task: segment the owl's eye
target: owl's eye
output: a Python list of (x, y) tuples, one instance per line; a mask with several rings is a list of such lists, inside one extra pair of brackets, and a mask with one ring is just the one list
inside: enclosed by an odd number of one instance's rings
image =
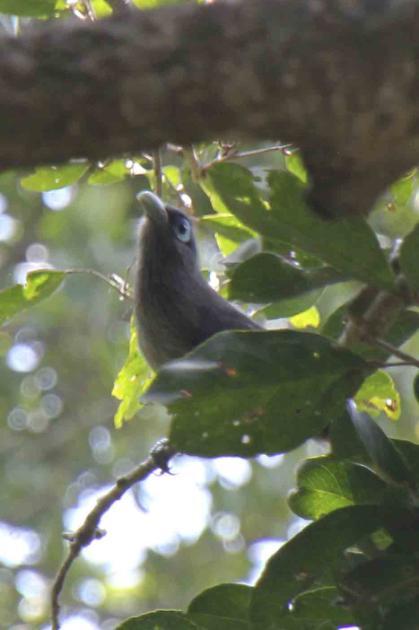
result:
[(187, 218), (180, 216), (173, 222), (173, 229), (176, 236), (181, 242), (187, 243), (191, 240), (192, 234), (192, 228), (190, 223)]

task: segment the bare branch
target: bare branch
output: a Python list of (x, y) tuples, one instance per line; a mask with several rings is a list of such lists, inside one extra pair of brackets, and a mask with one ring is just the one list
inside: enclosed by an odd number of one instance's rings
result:
[(153, 159), (155, 179), (156, 179), (155, 190), (156, 194), (160, 197), (162, 196), (163, 176), (161, 154), (160, 149), (156, 149), (153, 153)]
[(70, 549), (54, 580), (51, 592), (52, 626), (52, 630), (58, 630), (60, 626), (59, 617), (60, 609), (59, 598), (67, 575), (74, 561), (80, 553), (83, 547), (87, 546), (94, 540), (102, 537), (105, 533), (97, 528), (102, 517), (110, 508), (129, 489), (136, 483), (145, 479), (153, 472), (160, 469), (167, 473), (169, 461), (175, 453), (167, 442), (161, 442), (152, 450), (148, 458), (141, 463), (130, 473), (125, 476), (118, 478), (114, 486), (98, 501), (96, 505), (87, 516), (84, 522), (78, 530), (70, 536), (65, 537), (70, 540)]
[(396, 356), (402, 360), (402, 363), (392, 364), (387, 364), (383, 366), (385, 367), (411, 366), (419, 367), (419, 361), (407, 353), (400, 350), (396, 347), (386, 341), (382, 339), (372, 337), (369, 341), (373, 344)]

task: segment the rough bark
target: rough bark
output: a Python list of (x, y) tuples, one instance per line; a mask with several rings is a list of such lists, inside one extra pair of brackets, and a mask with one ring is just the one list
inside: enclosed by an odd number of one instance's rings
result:
[(311, 201), (323, 214), (366, 212), (385, 185), (417, 163), (419, 154), (419, 115), (417, 104), (419, 93), (419, 0), (245, 0), (204, 5), (183, 5), (146, 12), (133, 12), (91, 24), (71, 21), (55, 21), (27, 31), (17, 39), (0, 38), (0, 165), (5, 168), (64, 161), (78, 156), (96, 159), (153, 148), (166, 141), (184, 144), (219, 137), (246, 137), (281, 140), (299, 145), (312, 175)]

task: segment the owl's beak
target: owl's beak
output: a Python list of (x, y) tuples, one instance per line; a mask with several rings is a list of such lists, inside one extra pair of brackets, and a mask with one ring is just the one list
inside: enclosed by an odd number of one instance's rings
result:
[(165, 205), (161, 199), (156, 195), (149, 191), (142, 191), (137, 195), (137, 199), (142, 206), (144, 210), (147, 217), (151, 219), (154, 223), (159, 224), (167, 223), (168, 217)]

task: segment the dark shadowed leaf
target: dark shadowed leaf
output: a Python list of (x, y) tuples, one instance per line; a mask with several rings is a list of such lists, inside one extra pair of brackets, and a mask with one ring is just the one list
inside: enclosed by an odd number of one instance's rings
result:
[(419, 487), (419, 445), (405, 440), (395, 439), (397, 440), (391, 440), (395, 447), (401, 454), (408, 467), (410, 472)]
[[(308, 209), (304, 201), (304, 186), (290, 173), (272, 172), (269, 177), (271, 192), (271, 209), (279, 227), (278, 238), (317, 256), (345, 274), (349, 274), (372, 285), (387, 288), (393, 286), (393, 277), (389, 266), (373, 232), (363, 219), (359, 218), (344, 219), (338, 222), (324, 222)], [(356, 247), (357, 256), (353, 255)]]
[(351, 396), (362, 381), (366, 364), (359, 358), (347, 351), (336, 347), (326, 339), (314, 334), (284, 331), (242, 332), (227, 331), (214, 336), (183, 359), (169, 363), (160, 370), (145, 396), (145, 400), (166, 404), (173, 415), (170, 438), (176, 448), (185, 452), (210, 456), (229, 454), (251, 456), (260, 453), (277, 453), (292, 449), (309, 437), (316, 435), (335, 417), (341, 414), (347, 397)]
[(306, 461), (298, 472), (297, 483), (297, 491), (289, 497), (290, 508), (300, 516), (307, 519), (317, 519), (325, 514), (345, 506), (360, 504), (380, 504), (388, 486), (372, 472), (364, 466), (345, 461), (341, 461), (331, 457), (320, 457)]
[(179, 611), (166, 610), (164, 611), (157, 611), (128, 619), (121, 624), (117, 626), (116, 630), (206, 630), (206, 628), (188, 618), (188, 615)]
[(188, 615), (209, 630), (219, 630), (224, 627), (227, 630), (250, 630), (249, 613), (249, 609), (253, 588), (248, 586), (240, 584), (222, 584), (206, 590), (196, 597), (191, 603), (188, 608)]
[(237, 619), (249, 620), (249, 607), (253, 589), (249, 586), (241, 584), (221, 584), (204, 591), (193, 599), (188, 608), (188, 613), (202, 613), (222, 615), (226, 617), (231, 616)]
[(305, 311), (317, 303), (322, 294), (322, 290), (320, 288), (297, 297), (281, 300), (263, 307), (260, 311), (267, 319), (288, 318)]
[(416, 225), (415, 227), (405, 238), (400, 251), (400, 265), (402, 270), (405, 275), (410, 287), (415, 291), (419, 291), (419, 267), (418, 263), (419, 239), (419, 225)]
[(382, 557), (375, 558), (356, 567), (342, 576), (339, 580), (339, 585), (351, 598), (355, 598), (359, 606), (375, 608), (381, 605), (388, 605), (392, 602), (399, 602), (401, 597), (412, 598), (419, 595), (419, 559), (412, 555), (400, 554), (388, 554)]
[(300, 622), (301, 628), (305, 628), (305, 624), (314, 630), (334, 630), (338, 627), (354, 625), (354, 620), (349, 610), (341, 605), (341, 597), (339, 592), (335, 586), (324, 586), (308, 591), (297, 596), (293, 602), (290, 618)]
[(37, 270), (32, 272), (28, 273), (25, 285), (16, 285), (0, 291), (0, 325), (4, 324), (6, 321), (31, 306), (36, 304), (49, 296), (60, 286), (65, 275), (65, 272), (52, 270)]
[(388, 510), (377, 506), (350, 506), (335, 511), (308, 526), (282, 547), (269, 561), (262, 576), (256, 586), (251, 609), (251, 616), (258, 629), (276, 630), (281, 619), (289, 615), (289, 605), (298, 594), (308, 589), (315, 579), (338, 568), (343, 560), (343, 552), (364, 537), (372, 533), (383, 525), (388, 514)]
[(297, 296), (327, 285), (343, 281), (342, 275), (329, 267), (310, 270), (303, 270), (288, 262), (279, 255), (268, 253), (259, 253), (241, 264), (233, 270), (229, 287), (229, 298), (250, 302), (262, 303), (267, 302), (276, 302), (283, 299)]
[(408, 630), (417, 630), (419, 627), (419, 597), (417, 597), (412, 601), (403, 603), (402, 605), (394, 607), (386, 616), (382, 628), (384, 630)]
[(397, 484), (410, 485), (413, 481), (412, 474), (402, 456), (391, 441), (377, 424), (365, 413), (357, 411), (354, 404), (350, 401), (349, 406), (349, 414), (356, 432), (366, 451), (377, 468), (386, 479)]

